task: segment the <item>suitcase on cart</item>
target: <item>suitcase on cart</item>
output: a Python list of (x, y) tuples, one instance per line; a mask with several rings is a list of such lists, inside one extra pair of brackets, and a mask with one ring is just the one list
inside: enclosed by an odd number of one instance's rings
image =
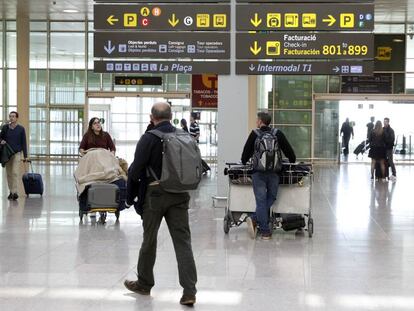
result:
[(34, 173), (31, 161), (27, 160), (28, 161), (25, 161), (29, 163), (31, 172), (25, 173), (22, 178), (22, 180), (27, 198), (31, 194), (39, 194), (42, 196), (44, 191), (44, 187), (43, 180), (41, 175), (37, 173)]
[(124, 209), (124, 205), (126, 197), (126, 182), (122, 179), (118, 180), (108, 184), (104, 183), (98, 183), (88, 186), (85, 190), (79, 197), (79, 216), (81, 221), (84, 214), (98, 212), (100, 213), (100, 220), (103, 224), (105, 222), (107, 213), (115, 213), (117, 221), (119, 219), (120, 211)]

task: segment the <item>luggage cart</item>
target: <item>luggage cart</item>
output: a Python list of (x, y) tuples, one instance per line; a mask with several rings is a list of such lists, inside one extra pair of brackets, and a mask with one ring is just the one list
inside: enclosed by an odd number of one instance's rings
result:
[[(280, 176), (277, 198), (271, 208), (271, 218), (275, 229), (276, 228), (282, 228), (286, 231), (296, 229), (305, 229), (308, 233), (309, 237), (312, 238), (314, 226), (312, 215), (312, 201), (311, 197), (313, 177), (312, 165), (303, 163), (295, 164), (285, 164), (284, 162)], [(289, 228), (289, 223), (288, 219), (293, 219), (293, 226)]]
[(226, 163), (227, 167), (224, 171), (224, 175), (228, 175), (229, 185), (227, 203), (225, 207), (225, 212), (223, 224), (224, 231), (227, 235), (231, 227), (240, 226), (246, 219), (249, 213), (255, 212), (256, 207), (252, 184), (252, 165), (243, 165), (239, 163)]

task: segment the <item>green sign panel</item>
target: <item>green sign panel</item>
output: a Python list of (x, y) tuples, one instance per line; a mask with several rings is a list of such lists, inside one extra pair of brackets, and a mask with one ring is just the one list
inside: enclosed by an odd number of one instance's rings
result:
[(305, 59), (373, 59), (374, 55), (373, 49), (374, 45), (374, 36), (369, 33), (295, 33), (288, 32), (284, 33), (236, 33), (236, 59), (284, 59), (288, 58)]
[(159, 5), (153, 4), (137, 4), (131, 5), (126, 4), (122, 5), (94, 5), (94, 26), (95, 30), (135, 30), (144, 31), (151, 30), (174, 31), (199, 31), (209, 30), (225, 31), (230, 29), (230, 6), (214, 4), (196, 5), (181, 4), (171, 5), (163, 4)]
[(284, 4), (259, 4), (237, 5), (236, 12), (236, 28), (238, 31), (259, 30), (281, 31), (282, 30), (305, 30), (309, 31), (318, 30), (324, 30), (363, 31), (374, 30), (374, 4), (323, 4), (319, 3), (305, 4), (300, 5), (283, 3)]

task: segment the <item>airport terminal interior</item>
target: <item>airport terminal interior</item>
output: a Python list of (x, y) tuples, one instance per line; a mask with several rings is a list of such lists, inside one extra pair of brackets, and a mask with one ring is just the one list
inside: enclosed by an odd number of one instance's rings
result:
[[(414, 0), (338, 1), (272, 1), (298, 4), (318, 2), (321, 6), (341, 3), (346, 5), (373, 4), (375, 23), (372, 31), (364, 31), (374, 36), (373, 58), (359, 63), (371, 62), (375, 74), (366, 77), (335, 74), (291, 75), (284, 74), (250, 75), (236, 74), (234, 43), (229, 60), (232, 69), (228, 74), (208, 75), (214, 81), (216, 105), (198, 105), (194, 101), (196, 80), (202, 74), (136, 73), (132, 76), (161, 77), (161, 85), (128, 85), (115, 83), (116, 77), (127, 77), (127, 73), (96, 72), (95, 62), (109, 59), (94, 56), (94, 6), (147, 4), (142, 1), (44, 0), (1, 0), (0, 12), (0, 124), (8, 123), (10, 111), (19, 111), (19, 122), (26, 130), (29, 157), (33, 166), (21, 161), (19, 178), (32, 170), (43, 177), (44, 193), (26, 195), (23, 182), (18, 185), (18, 199), (10, 201), (6, 170), (2, 168), (0, 188), (0, 310), (140, 310), (171, 311), (189, 309), (179, 304), (182, 291), (179, 281), (174, 249), (166, 222), (162, 222), (159, 232), (155, 269), (155, 284), (149, 297), (128, 291), (123, 284), (125, 279), (136, 280), (137, 262), (143, 235), (142, 219), (133, 208), (121, 210), (118, 220), (114, 213), (89, 213), (80, 219), (78, 195), (74, 176), (80, 160), (79, 145), (92, 117), (100, 118), (103, 129), (113, 137), (117, 156), (132, 164), (137, 143), (150, 122), (151, 106), (160, 101), (171, 103), (172, 123), (178, 128), (181, 119), (196, 118), (200, 128), (199, 146), (202, 157), (211, 168), (203, 176), (197, 190), (190, 191), (189, 219), (193, 252), (198, 276), (195, 310), (414, 310), (414, 207), (410, 194), (414, 172), (414, 122)], [(307, 207), (302, 228), (287, 231), (275, 224), (271, 240), (251, 239), (245, 220), (247, 210), (255, 208), (254, 203), (234, 191), (242, 188), (252, 195), (252, 185), (234, 185), (230, 176), (223, 173), (227, 162), (239, 162), (245, 141), (254, 127), (257, 111), (268, 111), (272, 117), (271, 125), (284, 133), (295, 151), (298, 161), (313, 167), (306, 179)], [(353, 152), (367, 137), (367, 124), (372, 116), (375, 121), (388, 117), (395, 132), (394, 160), (397, 173), (396, 179), (371, 179), (371, 159), (366, 152), (357, 154)], [(344, 155), (339, 130), (347, 117), (355, 131), (349, 145), (349, 155)], [(230, 5), (234, 20), (236, 4), (252, 5), (249, 1), (187, 1), (177, 1), (188, 10), (189, 3)], [(237, 212), (233, 222), (227, 217), (230, 209)], [(161, 6), (175, 1), (148, 1)], [(287, 187), (279, 186), (280, 199)], [(231, 40), (236, 40), (233, 28)]]

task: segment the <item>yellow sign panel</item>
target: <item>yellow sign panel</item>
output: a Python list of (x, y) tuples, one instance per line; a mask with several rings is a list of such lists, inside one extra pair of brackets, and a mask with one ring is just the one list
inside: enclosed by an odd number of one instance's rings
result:
[(144, 17), (146, 17), (150, 15), (150, 9), (147, 7), (142, 7), (140, 11), (140, 14)]
[(392, 56), (392, 48), (390, 47), (377, 47), (377, 54), (375, 58), (382, 61), (390, 61)]
[(124, 27), (137, 27), (138, 19), (138, 18), (137, 14), (131, 13), (128, 13), (124, 14)]
[(206, 27), (210, 27), (210, 18), (209, 14), (197, 14), (196, 16), (197, 24), (196, 22), (197, 27), (201, 28)]
[(284, 23), (286, 28), (297, 28), (299, 25), (299, 15), (295, 13), (286, 13), (285, 15), (285, 19)]
[(267, 27), (272, 28), (277, 28), (281, 27), (281, 14), (279, 13), (267, 13)]
[(214, 14), (213, 17), (213, 26), (217, 28), (225, 28), (226, 26), (226, 14)]
[(305, 28), (316, 28), (317, 24), (317, 18), (316, 14), (312, 13), (305, 13), (303, 14), (302, 15), (302, 27)]
[(355, 21), (354, 14), (352, 13), (341, 13), (340, 16), (340, 27), (343, 28), (353, 28), (355, 25)]
[(266, 54), (270, 56), (276, 56), (280, 55), (280, 45), (281, 47), (280, 41), (267, 41), (266, 44)]

